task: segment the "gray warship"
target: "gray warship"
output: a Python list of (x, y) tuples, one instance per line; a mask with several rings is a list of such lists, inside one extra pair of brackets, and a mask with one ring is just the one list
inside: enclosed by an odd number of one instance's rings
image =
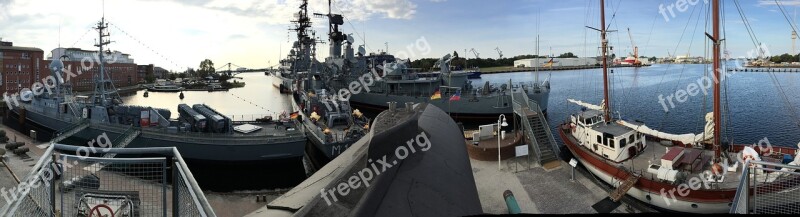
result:
[[(91, 96), (73, 96), (71, 85), (58, 78), (55, 84), (55, 91), (33, 96), (30, 101), (24, 101), (11, 109), (11, 114), (17, 116), (19, 121), (25, 124), (33, 124), (53, 132), (53, 139), (70, 136), (85, 141), (90, 141), (105, 133), (112, 141), (115, 148), (135, 147), (176, 147), (189, 160), (236, 162), (280, 160), (300, 160), (304, 155), (306, 139), (303, 129), (296, 127), (297, 122), (287, 117), (274, 120), (270, 117), (248, 122), (234, 121), (206, 105), (179, 105), (180, 114), (177, 119), (171, 119), (170, 110), (127, 105), (123, 104), (104, 66), (107, 62), (102, 54), (105, 45), (110, 43), (106, 29), (108, 25), (102, 18), (95, 27), (99, 33), (98, 50), (99, 69), (95, 75), (95, 88)], [(60, 57), (54, 57), (50, 65), (52, 76), (59, 78), (65, 78), (64, 64)]]
[(390, 54), (381, 54), (380, 56), (370, 58), (383, 60), (383, 62), (370, 61), (369, 67), (372, 72), (366, 71), (354, 73), (343, 73), (332, 85), (338, 88), (347, 88), (351, 83), (356, 82), (367, 73), (376, 74), (380, 76), (364, 88), (370, 90), (353, 93), (349, 100), (355, 107), (379, 111), (386, 109), (386, 102), (394, 101), (399, 102), (429, 103), (441, 108), (456, 120), (469, 121), (485, 119), (496, 119), (499, 114), (513, 114), (512, 93), (525, 92), (531, 100), (535, 100), (546, 113), (550, 90), (550, 84), (548, 80), (540, 82), (494, 83), (486, 82), (480, 86), (473, 85), (469, 78), (471, 71), (452, 71), (450, 63), (453, 59), (450, 54), (439, 59), (434, 67), (440, 68), (440, 72), (428, 73), (420, 73), (410, 67), (407, 61), (394, 59)]
[[(330, 57), (326, 58), (326, 62), (320, 62), (315, 59), (316, 42), (307, 10), (308, 5), (306, 0), (301, 3), (296, 24), (297, 40), (285, 62), (289, 63), (289, 67), (283, 67), (278, 73), (280, 79), (294, 81), (289, 87), (292, 94), (292, 108), (296, 111), (310, 141), (327, 160), (332, 160), (346, 150), (349, 146), (363, 137), (368, 129), (370, 120), (359, 111), (352, 108), (347, 100), (330, 93), (334, 92), (327, 84), (333, 74), (343, 65), (357, 64), (358, 60), (354, 58), (352, 46), (352, 37), (347, 43), (347, 54), (343, 56), (341, 52), (342, 42), (347, 38), (339, 31), (338, 26), (343, 24), (343, 16), (338, 14), (315, 14), (319, 16), (328, 18), (331, 28), (329, 35), (331, 46)], [(360, 66), (365, 69), (366, 65), (362, 60)], [(289, 79), (283, 75), (290, 77), (295, 79)]]

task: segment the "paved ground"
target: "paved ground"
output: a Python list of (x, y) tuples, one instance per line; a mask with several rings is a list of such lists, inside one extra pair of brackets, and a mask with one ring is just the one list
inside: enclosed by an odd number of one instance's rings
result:
[[(571, 173), (571, 167), (563, 162), (561, 168), (547, 172), (542, 168), (532, 164), (529, 170), (525, 164), (517, 164), (516, 170), (513, 163), (506, 161), (502, 162), (503, 171), (498, 170), (497, 161), (489, 162), (472, 160), (471, 162), (482, 206), (484, 212), (490, 214), (507, 214), (508, 210), (503, 197), (503, 191), (512, 190), (523, 213), (550, 214), (593, 213), (598, 213), (591, 206), (607, 197), (608, 193), (596, 185), (588, 178), (576, 171), (575, 175), (576, 181), (570, 181)], [(629, 213), (627, 206), (623, 204), (614, 211), (614, 213)]]

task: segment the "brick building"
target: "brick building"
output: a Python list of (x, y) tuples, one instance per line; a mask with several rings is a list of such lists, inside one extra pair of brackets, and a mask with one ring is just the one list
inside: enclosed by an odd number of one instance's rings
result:
[(5, 93), (16, 93), (25, 88), (30, 88), (33, 82), (42, 79), (42, 74), (49, 73), (47, 69), (49, 62), (43, 59), (43, 50), (31, 47), (23, 47), (13, 46), (13, 42), (0, 42), (0, 90)]
[[(71, 83), (75, 91), (85, 91), (94, 89), (94, 77), (99, 70), (97, 51), (84, 50), (76, 48), (57, 48), (51, 51), (50, 55), (45, 61), (43, 50), (38, 48), (13, 46), (12, 42), (0, 42), (0, 91), (11, 94), (16, 93), (25, 88), (30, 88), (37, 81), (41, 81), (52, 73), (48, 68), (52, 58), (62, 58), (66, 70), (78, 75), (64, 82)], [(140, 79), (137, 70), (137, 66), (129, 54), (114, 51), (106, 53), (107, 59), (106, 70), (107, 74), (117, 88), (129, 86), (138, 84)], [(83, 69), (82, 64), (91, 67)]]
[[(99, 58), (96, 51), (84, 50), (76, 48), (57, 48), (52, 51), (49, 59), (61, 57), (65, 65), (65, 69), (72, 70), (77, 76), (66, 81), (72, 84), (73, 90), (78, 91), (84, 91), (93, 90), (95, 77), (99, 71)], [(131, 58), (129, 54), (122, 53), (118, 51), (106, 52), (106, 61), (105, 68), (106, 74), (117, 88), (129, 86), (138, 84), (139, 80), (139, 76), (137, 70), (137, 66)]]

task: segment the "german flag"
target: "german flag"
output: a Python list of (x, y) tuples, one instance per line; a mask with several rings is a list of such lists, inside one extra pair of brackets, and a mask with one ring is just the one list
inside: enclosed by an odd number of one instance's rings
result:
[(433, 94), (430, 99), (433, 100), (437, 99), (441, 99), (442, 97), (441, 98), (441, 93), (439, 89), (437, 89)]
[(292, 119), (296, 119), (299, 115), (299, 111), (295, 112), (294, 112), (290, 114), (290, 118)]
[(555, 63), (553, 58), (551, 58), (545, 65), (544, 63), (544, 67), (550, 67), (552, 68), (554, 63)]

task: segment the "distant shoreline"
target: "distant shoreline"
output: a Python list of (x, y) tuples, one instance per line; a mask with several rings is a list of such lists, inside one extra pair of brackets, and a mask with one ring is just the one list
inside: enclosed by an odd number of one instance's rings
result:
[[(543, 67), (526, 67), (520, 67), (507, 66), (503, 67), (494, 67), (482, 68), (480, 69), (482, 74), (497, 74), (506, 73), (521, 72), (544, 71), (561, 71), (570, 70), (593, 69), (602, 68), (602, 66), (565, 66)], [(648, 67), (652, 65), (635, 66), (629, 65), (615, 65), (608, 68), (625, 68), (644, 67)]]

